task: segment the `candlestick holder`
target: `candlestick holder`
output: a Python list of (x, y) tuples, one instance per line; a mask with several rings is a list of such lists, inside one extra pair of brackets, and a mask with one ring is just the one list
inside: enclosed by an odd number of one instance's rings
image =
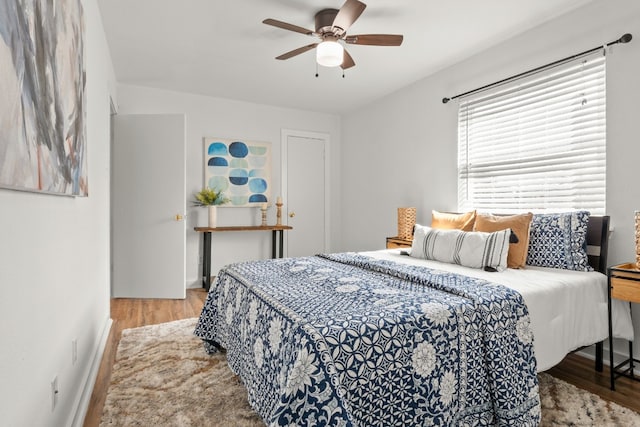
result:
[(266, 226), (267, 224), (267, 208), (266, 204), (261, 207), (261, 224), (262, 226)]
[(277, 201), (279, 202), (276, 202), (277, 211), (276, 216), (277, 214), (277, 223), (275, 223), (279, 226), (282, 225), (282, 208), (283, 204), (281, 201)]

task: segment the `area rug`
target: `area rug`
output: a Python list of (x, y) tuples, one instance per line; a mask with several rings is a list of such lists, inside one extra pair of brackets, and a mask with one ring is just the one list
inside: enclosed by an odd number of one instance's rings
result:
[[(264, 426), (263, 422), (247, 403), (245, 387), (228, 368), (224, 354), (210, 356), (205, 353), (201, 341), (193, 335), (196, 319), (187, 319), (162, 324), (124, 330), (118, 348), (100, 426), (173, 426), (177, 427), (232, 426)], [(543, 373), (539, 375), (542, 407), (542, 426), (640, 426), (640, 415), (624, 407), (606, 401), (600, 397)]]

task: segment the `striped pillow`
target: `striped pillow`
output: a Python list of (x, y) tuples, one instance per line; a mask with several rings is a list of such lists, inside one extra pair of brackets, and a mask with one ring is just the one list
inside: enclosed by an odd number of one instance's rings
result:
[(467, 232), (459, 230), (448, 230), (436, 229), (416, 224), (410, 256), (414, 257), (461, 265), (472, 268), (481, 268), (487, 271), (501, 271), (506, 270), (511, 230), (507, 229), (491, 233), (483, 232)]

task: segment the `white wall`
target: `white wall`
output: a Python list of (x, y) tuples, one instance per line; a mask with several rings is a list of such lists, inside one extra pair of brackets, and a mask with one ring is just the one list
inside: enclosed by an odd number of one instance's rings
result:
[[(340, 118), (335, 115), (280, 108), (224, 99), (127, 85), (118, 85), (118, 114), (186, 113), (187, 138), (186, 157), (187, 219), (186, 254), (187, 287), (201, 287), (201, 265), (199, 261), (202, 256), (202, 235), (192, 230), (196, 226), (206, 226), (206, 209), (192, 207), (193, 194), (201, 189), (204, 183), (204, 137), (232, 138), (272, 142), (272, 178), (273, 188), (272, 197), (279, 195), (280, 183), (281, 129), (290, 129), (326, 133), (330, 135), (331, 143), (330, 149), (332, 170), (330, 206), (338, 206), (340, 194)], [(271, 254), (271, 234), (264, 232), (240, 232), (236, 233), (215, 233), (212, 237), (212, 274), (216, 274), (221, 267), (229, 263), (245, 260), (269, 258)], [(218, 208), (218, 226), (235, 225), (259, 225), (261, 220), (259, 208)], [(340, 219), (334, 207), (330, 221), (334, 225), (330, 238), (331, 247), (340, 247)], [(269, 224), (275, 224), (275, 208), (269, 210)]]
[[(87, 141), (89, 197), (77, 198), (4, 190), (0, 190), (0, 365), (0, 423), (4, 426), (70, 426), (79, 407), (76, 421), (81, 423), (92, 386), (90, 373), (104, 333), (109, 323), (109, 105), (108, 80), (115, 81), (96, 0), (84, 0), (87, 86)], [(59, 403), (52, 413), (50, 383), (57, 374), (59, 385)], [(72, 366), (72, 339), (78, 339), (78, 362)]]
[[(385, 236), (396, 236), (396, 207), (415, 205), (418, 209), (418, 222), (429, 223), (431, 210), (456, 210), (457, 104), (453, 101), (446, 105), (441, 102), (442, 97), (455, 95), (614, 40), (628, 32), (636, 37), (630, 44), (615, 46), (608, 56), (607, 71), (607, 211), (615, 228), (610, 243), (609, 264), (634, 260), (633, 210), (640, 209), (640, 187), (637, 176), (640, 145), (637, 141), (637, 125), (640, 114), (636, 103), (640, 95), (640, 3), (634, 0), (597, 1), (530, 31), (433, 75), (343, 118), (343, 175), (350, 178), (344, 181), (342, 197), (343, 250), (369, 250), (383, 247)], [(636, 343), (640, 340), (640, 310), (635, 306)], [(371, 164), (375, 165), (377, 173), (373, 174)]]

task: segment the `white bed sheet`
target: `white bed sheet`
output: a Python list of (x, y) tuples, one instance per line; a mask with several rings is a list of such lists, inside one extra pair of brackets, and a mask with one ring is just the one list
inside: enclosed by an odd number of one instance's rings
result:
[[(400, 254), (401, 249), (390, 249), (377, 251), (361, 252), (363, 255), (452, 272), (483, 279), (506, 286), (517, 291), (522, 295), (529, 310), (534, 338), (534, 349), (537, 361), (538, 372), (545, 371), (558, 363), (570, 352), (583, 346), (590, 345), (608, 338), (607, 289), (607, 277), (599, 272), (581, 272), (549, 268), (528, 266), (524, 269), (508, 269), (502, 272), (491, 272), (428, 260), (419, 259)], [(628, 303), (613, 299), (612, 312), (614, 337), (633, 339), (633, 328)]]

